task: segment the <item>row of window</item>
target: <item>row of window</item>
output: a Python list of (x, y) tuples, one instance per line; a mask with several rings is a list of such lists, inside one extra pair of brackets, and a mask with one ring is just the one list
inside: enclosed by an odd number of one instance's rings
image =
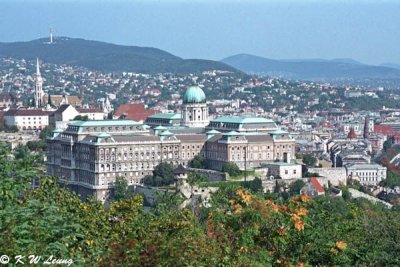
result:
[[(130, 152), (135, 151), (148, 151), (146, 152), (153, 151), (158, 151), (161, 146), (135, 146), (133, 147), (129, 147), (129, 150), (127, 147), (121, 148), (110, 148), (102, 149), (104, 148), (99, 149), (99, 154), (107, 154), (111, 152), (113, 155), (117, 150), (119, 153), (118, 155), (122, 156), (122, 153), (130, 151)], [(179, 150), (179, 146), (175, 146), (165, 145), (166, 146), (162, 146), (163, 151), (168, 150)]]
[(99, 132), (99, 131), (103, 132), (107, 130), (107, 131), (111, 132), (115, 131), (118, 132), (130, 130), (130, 131), (137, 130), (135, 131), (143, 130), (142, 127), (143, 126), (116, 126), (114, 127), (111, 126), (107, 127), (85, 127), (84, 126), (83, 131), (92, 132)]
[[(360, 176), (376, 176), (380, 174), (377, 172), (355, 172), (355, 175)], [(382, 175), (384, 175), (384, 171), (381, 171), (380, 175), (384, 176)], [(353, 172), (352, 173), (353, 175)]]
[(31, 120), (31, 118), (34, 120), (39, 119), (37, 120), (42, 120), (42, 117), (22, 117), (24, 121), (25, 119), (30, 120)]

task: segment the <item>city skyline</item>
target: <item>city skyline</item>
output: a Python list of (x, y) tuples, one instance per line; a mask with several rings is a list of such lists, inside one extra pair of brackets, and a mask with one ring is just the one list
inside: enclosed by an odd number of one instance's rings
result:
[(265, 2), (259, 1), (244, 2), (238, 1), (198, 1), (187, 3), (180, 1), (118, 1), (114, 2), (102, 1), (94, 6), (92, 1), (79, 2), (75, 1), (34, 1), (27, 3), (23, 1), (7, 1), (0, 1), (0, 7), (4, 12), (0, 29), (1, 42), (25, 41), (49, 36), (49, 28), (53, 29), (55, 36), (65, 36), (96, 40), (126, 45), (155, 47), (184, 58), (200, 58), (218, 60), (235, 54), (246, 53), (273, 59), (315, 59), (351, 58), (367, 64), (400, 63), (400, 48), (396, 45), (399, 41), (399, 33), (400, 18), (396, 15), (400, 8), (400, 4), (393, 1), (356, 1), (349, 3), (342, 1), (327, 2), (311, 1), (269, 1)]

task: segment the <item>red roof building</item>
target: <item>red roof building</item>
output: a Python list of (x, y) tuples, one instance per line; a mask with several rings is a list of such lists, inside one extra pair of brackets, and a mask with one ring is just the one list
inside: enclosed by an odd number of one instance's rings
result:
[(395, 133), (392, 127), (388, 125), (375, 125), (374, 128), (374, 133), (381, 134), (388, 136), (393, 136)]
[(351, 128), (348, 134), (347, 138), (352, 139), (356, 139), (357, 137), (357, 135), (354, 129), (355, 128)]
[(135, 103), (137, 104), (123, 104), (119, 106), (114, 115), (114, 118), (123, 119), (127, 119), (137, 121), (145, 121), (147, 117), (151, 116), (152, 115), (160, 113), (160, 110), (145, 109), (144, 105), (140, 103)]
[(324, 189), (317, 179), (315, 178), (310, 178), (310, 182), (312, 183), (319, 194), (323, 194), (325, 193)]
[(314, 178), (310, 178), (308, 182), (301, 188), (300, 193), (301, 194), (306, 195), (312, 198), (325, 194), (325, 191), (321, 184), (319, 183), (318, 179)]

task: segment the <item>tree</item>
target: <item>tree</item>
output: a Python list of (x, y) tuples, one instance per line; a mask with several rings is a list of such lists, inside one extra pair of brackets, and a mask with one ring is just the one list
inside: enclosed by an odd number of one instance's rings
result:
[(248, 181), (243, 181), (241, 182), (241, 186), (243, 186), (245, 188), (250, 190), (254, 193), (256, 193), (263, 192), (263, 188), (261, 179), (257, 177), (255, 179)]
[(207, 168), (205, 160), (200, 155), (196, 155), (190, 162), (189, 164), (191, 168), (205, 169)]
[(30, 153), (30, 152), (27, 146), (22, 145), (18, 145), (15, 149), (14, 153), (17, 160), (18, 159), (23, 159), (27, 157)]
[(37, 140), (39, 141), (28, 141), (26, 145), (31, 151), (42, 151), (46, 150), (47, 146), (47, 144), (46, 142), (42, 140)]
[(305, 184), (303, 180), (296, 180), (296, 181), (292, 183), (289, 185), (289, 189), (290, 195), (295, 195), (299, 194), (301, 189), (304, 185)]
[(205, 175), (200, 174), (199, 172), (195, 171), (196, 172), (191, 172), (188, 174), (188, 178), (187, 180), (189, 184), (193, 186), (194, 185), (198, 184), (202, 182), (206, 182), (208, 181), (208, 177)]
[(309, 167), (314, 167), (316, 165), (317, 161), (317, 159), (313, 156), (310, 154), (308, 154), (303, 156), (303, 163), (307, 165)]
[(385, 152), (394, 145), (393, 144), (392, 138), (390, 138), (386, 140), (383, 145), (383, 149)]
[(114, 112), (112, 111), (107, 114), (107, 118), (108, 120), (112, 120), (113, 118)]
[(117, 200), (128, 199), (126, 198), (130, 197), (130, 193), (129, 191), (128, 184), (127, 180), (124, 177), (118, 176), (116, 178), (114, 189), (114, 198)]
[(53, 107), (53, 103), (52, 102), (50, 92), (48, 95), (48, 99), (47, 104), (51, 107)]
[(163, 162), (158, 165), (157, 165), (153, 171), (153, 175), (151, 176), (146, 176), (144, 179), (144, 184), (152, 186), (160, 186), (169, 185), (175, 182), (174, 169), (173, 165), (168, 163)]
[(16, 126), (12, 126), (0, 125), (0, 131), (9, 132), (14, 132), (14, 133), (19, 131), (18, 127)]
[(87, 115), (81, 116), (83, 115), (78, 115), (73, 119), (75, 120), (84, 121), (88, 121), (89, 120)]
[(386, 180), (382, 181), (382, 183), (383, 185), (388, 187), (393, 188), (396, 186), (400, 186), (400, 174), (389, 171), (388, 171)]
[(39, 135), (39, 138), (42, 140), (46, 140), (47, 137), (51, 135), (54, 130), (55, 129), (51, 126), (46, 126), (46, 127), (42, 129)]
[(240, 170), (236, 163), (232, 162), (227, 162), (229, 163), (224, 164), (222, 170), (222, 171), (227, 173), (231, 176), (238, 176), (240, 174)]

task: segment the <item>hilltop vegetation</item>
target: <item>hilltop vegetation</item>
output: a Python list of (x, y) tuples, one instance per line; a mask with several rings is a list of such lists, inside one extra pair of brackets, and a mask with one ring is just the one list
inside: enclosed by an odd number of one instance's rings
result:
[(103, 42), (80, 39), (76, 38), (58, 37), (53, 44), (48, 44), (48, 39), (39, 39), (27, 42), (0, 43), (0, 57), (10, 57), (20, 59), (34, 60), (37, 57), (44, 61), (57, 64), (66, 64), (88, 68), (88, 69), (109, 72), (129, 72), (152, 73), (166, 72), (175, 73), (197, 73), (212, 70), (223, 70), (227, 71), (238, 72), (237, 70), (221, 62), (209, 60), (195, 59), (182, 59), (167, 52), (156, 48), (118, 45)]
[(400, 79), (400, 70), (392, 66), (373, 66), (360, 63), (350, 59), (325, 60), (321, 59), (307, 60), (277, 60), (265, 58), (247, 54), (240, 54), (226, 58), (220, 61), (248, 73), (253, 73), (273, 76), (276, 77), (284, 77), (290, 79), (315, 80), (357, 79)]
[(400, 262), (400, 213), (365, 201), (352, 201), (348, 199), (323, 197), (313, 200), (303, 196), (295, 196), (285, 201), (274, 194), (263, 194), (258, 191), (247, 190), (236, 184), (222, 188), (214, 195), (211, 208), (198, 210), (194, 212), (187, 210), (165, 209), (165, 204), (157, 206), (150, 212), (144, 212), (141, 195), (113, 202), (108, 207), (90, 200), (83, 202), (75, 195), (58, 185), (55, 178), (46, 177), (41, 180), (40, 188), (32, 190), (30, 186), (31, 178), (40, 175), (40, 161), (33, 155), (22, 149), (18, 150), (13, 161), (10, 152), (6, 147), (0, 146), (0, 241), (2, 253), (10, 256), (31, 254), (72, 259), (76, 266), (191, 266), (389, 266), (398, 266)]

